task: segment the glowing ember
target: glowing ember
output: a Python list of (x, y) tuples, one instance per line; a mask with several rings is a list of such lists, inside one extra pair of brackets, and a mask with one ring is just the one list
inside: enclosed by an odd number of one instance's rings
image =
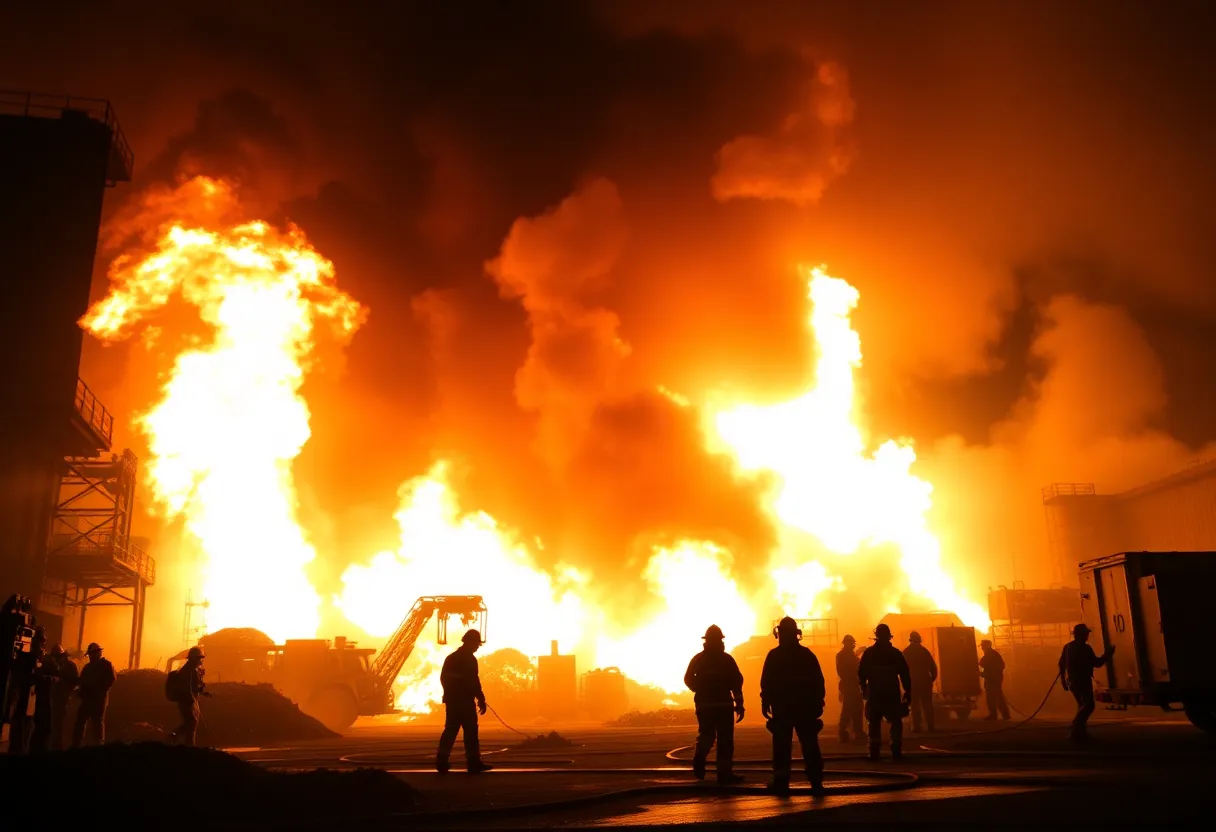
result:
[[(983, 607), (963, 595), (942, 567), (940, 542), (928, 527), (926, 517), (931, 504), (932, 485), (909, 471), (917, 456), (909, 443), (889, 440), (870, 454), (857, 420), (854, 371), (861, 363), (860, 339), (849, 320), (860, 294), (849, 284), (816, 268), (809, 273), (811, 311), (810, 322), (818, 350), (814, 388), (798, 399), (770, 406), (739, 406), (717, 412), (713, 421), (718, 435), (745, 471), (767, 470), (778, 475), (780, 483), (773, 496), (771, 509), (780, 522), (814, 536), (831, 552), (847, 556), (869, 547), (893, 545), (899, 549), (906, 588), (940, 608), (954, 611), (969, 625), (987, 629), (990, 623)], [(802, 587), (831, 586), (826, 573), (817, 571)], [(797, 606), (809, 604), (804, 596)]]
[[(363, 321), (362, 307), (336, 287), (332, 264), (314, 251), (297, 227), (281, 231), (259, 221), (219, 230), (167, 225), (150, 255), (118, 258), (110, 269), (111, 290), (80, 322), (85, 329), (104, 341), (122, 340), (179, 294), (214, 332), (210, 344), (178, 354), (161, 401), (136, 421), (148, 438), (152, 458), (148, 466), (152, 490), (170, 518), (181, 518), (204, 555), (203, 593), (210, 604), (208, 623), (213, 630), (230, 626), (257, 627), (276, 639), (314, 636), (318, 625), (320, 599), (303, 571), (316, 554), (298, 523), (292, 462), (310, 436), (308, 407), (300, 393), (318, 322), (330, 323), (342, 338), (351, 335)], [(214, 200), (236, 202), (232, 189), (222, 182), (200, 179), (184, 184), (181, 190)]]

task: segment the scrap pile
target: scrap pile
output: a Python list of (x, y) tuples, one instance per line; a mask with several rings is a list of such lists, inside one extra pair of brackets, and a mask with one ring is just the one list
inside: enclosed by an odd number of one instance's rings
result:
[(696, 718), (695, 711), (691, 709), (663, 709), (645, 712), (634, 710), (604, 724), (608, 727), (628, 728), (639, 727), (656, 727), (692, 725), (696, 725)]
[[(316, 720), (300, 711), (298, 707), (268, 684), (251, 685), (227, 682), (208, 684), (207, 691), (212, 697), (201, 700), (202, 715), (198, 735), (198, 744), (217, 747), (261, 745), (279, 742), (329, 738), (338, 736)], [(165, 674), (159, 670), (145, 669), (121, 672), (111, 692), (107, 720), (107, 739), (139, 742), (165, 739), (181, 721), (176, 705), (166, 699), (164, 692)]]

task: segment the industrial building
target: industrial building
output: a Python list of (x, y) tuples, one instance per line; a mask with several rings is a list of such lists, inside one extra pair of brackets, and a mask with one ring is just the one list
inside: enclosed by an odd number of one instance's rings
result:
[[(155, 579), (155, 562), (130, 536), (137, 460), (129, 451), (112, 454), (114, 418), (78, 375), (83, 334), (77, 322), (87, 310), (104, 196), (108, 187), (131, 180), (133, 156), (108, 101), (0, 91), (0, 268), (6, 297), (0, 307), (0, 343), (5, 359), (4, 402), (0, 411), (0, 591), (5, 596), (14, 592), (36, 599), (36, 614), (51, 640), (79, 647), (89, 606), (118, 604), (131, 607), (132, 621), (128, 665), (138, 666), (145, 592)], [(63, 632), (70, 621), (75, 632)]]
[(1116, 494), (1098, 494), (1093, 483), (1057, 483), (1043, 489), (1049, 545), (1053, 561), (1053, 581), (1059, 585), (1076, 586), (1078, 565), (1082, 562), (1124, 551), (1216, 551), (1216, 459), (1192, 465), (1168, 477)]

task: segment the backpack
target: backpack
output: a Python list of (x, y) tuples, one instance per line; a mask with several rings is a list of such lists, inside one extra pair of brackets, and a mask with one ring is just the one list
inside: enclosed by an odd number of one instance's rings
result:
[(178, 668), (168, 673), (166, 677), (164, 689), (165, 695), (168, 700), (172, 702), (178, 702), (182, 697), (182, 692), (184, 677), (182, 669)]

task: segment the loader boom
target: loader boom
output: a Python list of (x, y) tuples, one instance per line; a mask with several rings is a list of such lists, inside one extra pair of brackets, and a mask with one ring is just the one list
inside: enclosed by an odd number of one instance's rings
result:
[(424, 596), (418, 598), (383, 648), (376, 656), (372, 665), (373, 682), (377, 691), (387, 699), (391, 699), (393, 685), (412, 652), (418, 637), (433, 615), (438, 614), (438, 642), (445, 645), (448, 619), (457, 615), (465, 626), (476, 624), (482, 630), (482, 639), (486, 638), (485, 625), (488, 611), (481, 596)]

